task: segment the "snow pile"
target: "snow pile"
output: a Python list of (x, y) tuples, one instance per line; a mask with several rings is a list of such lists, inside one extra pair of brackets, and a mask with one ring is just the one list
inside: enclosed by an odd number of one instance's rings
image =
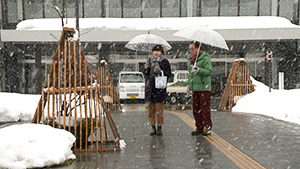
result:
[(300, 98), (300, 89), (286, 90), (277, 90), (273, 89), (269, 93), (269, 87), (260, 82), (256, 81), (251, 77), (252, 82), (255, 86), (255, 91), (249, 94), (238, 100), (237, 104), (233, 107), (232, 112), (236, 112), (251, 113), (264, 115), (272, 117), (278, 119), (295, 123), (300, 124), (300, 106), (299, 102)]
[(74, 135), (67, 131), (62, 129), (56, 129), (46, 125), (34, 124), (23, 124), (21, 125), (16, 125), (10, 126), (0, 129), (0, 168), (26, 168), (41, 167), (50, 166), (62, 163), (67, 160), (76, 158), (71, 149), (75, 140)]
[(0, 122), (13, 121), (17, 121), (21, 120), (22, 121), (28, 121), (32, 120), (33, 117), (37, 107), (41, 95), (22, 94), (12, 93), (1, 92), (0, 95)]

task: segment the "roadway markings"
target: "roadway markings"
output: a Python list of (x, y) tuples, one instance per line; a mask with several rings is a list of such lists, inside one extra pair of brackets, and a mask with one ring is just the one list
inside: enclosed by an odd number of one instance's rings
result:
[[(202, 136), (216, 148), (224, 155), (229, 159), (238, 167), (242, 169), (265, 169), (265, 167), (264, 167), (256, 161), (245, 154), (222, 138), (212, 131), (210, 136)], [(180, 113), (172, 111), (165, 111), (176, 115), (192, 128), (196, 131), (195, 123), (194, 119), (185, 113)]]

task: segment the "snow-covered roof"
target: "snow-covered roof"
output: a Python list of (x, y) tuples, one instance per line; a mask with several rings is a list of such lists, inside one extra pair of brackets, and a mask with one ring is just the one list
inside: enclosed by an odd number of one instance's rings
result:
[[(252, 16), (247, 16), (245, 17), (191, 17), (169, 18), (80, 18), (79, 24), (81, 29), (93, 29), (97, 28), (104, 29), (133, 30), (178, 30), (183, 28), (187, 26), (198, 25), (205, 26), (214, 29), (226, 29), (265, 28), (276, 28), (297, 27), (297, 25), (292, 24), (289, 20), (281, 17), (267, 16), (256, 17)], [(62, 30), (61, 19), (57, 18), (50, 19), (32, 19), (23, 21), (18, 24), (16, 30)], [(75, 19), (73, 18), (71, 19), (65, 19), (64, 21), (66, 27), (71, 27), (75, 28)]]
[[(149, 31), (153, 34), (161, 36), (169, 41), (181, 41), (185, 39), (172, 36), (173, 33), (187, 26), (204, 26), (215, 30), (221, 34), (226, 40), (267, 40), (290, 39), (300, 39), (300, 26), (293, 24), (287, 19), (281, 17), (269, 16), (244, 16), (240, 17), (196, 17), (164, 18), (80, 18), (79, 24), (80, 28), (80, 41), (87, 41), (103, 42), (108, 41), (128, 41), (136, 35), (146, 33)], [(19, 23), (16, 30), (1, 30), (1, 35), (2, 41), (57, 41), (60, 35), (62, 29), (61, 24), (61, 19), (57, 18), (50, 19), (38, 19), (26, 20)], [(65, 20), (65, 27), (75, 27), (75, 18)]]

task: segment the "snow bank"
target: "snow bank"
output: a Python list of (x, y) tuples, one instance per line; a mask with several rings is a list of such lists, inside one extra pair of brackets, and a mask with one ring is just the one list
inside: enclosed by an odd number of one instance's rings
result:
[(232, 112), (252, 113), (257, 114), (266, 115), (278, 119), (288, 121), (295, 123), (300, 124), (300, 106), (299, 102), (300, 98), (300, 89), (286, 90), (277, 90), (273, 89), (269, 93), (269, 87), (260, 82), (256, 81), (251, 77), (252, 82), (255, 86), (255, 91), (249, 94), (238, 100), (237, 104), (233, 107)]
[(0, 95), (0, 122), (13, 121), (17, 121), (21, 120), (24, 121), (28, 121), (32, 120), (33, 117), (37, 107), (41, 95), (22, 94), (1, 92)]

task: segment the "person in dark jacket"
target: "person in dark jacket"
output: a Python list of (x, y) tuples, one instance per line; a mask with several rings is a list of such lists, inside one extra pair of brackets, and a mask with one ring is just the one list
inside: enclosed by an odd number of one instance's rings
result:
[(189, 44), (189, 49), (191, 56), (189, 67), (188, 94), (190, 89), (194, 93), (192, 94), (193, 108), (193, 113), (195, 120), (196, 130), (191, 133), (193, 135), (197, 135), (201, 134), (206, 136), (211, 134), (212, 125), (211, 114), (211, 80), (212, 68), (211, 59), (208, 53), (200, 50), (200, 42), (194, 41)]
[[(161, 71), (163, 71), (164, 75), (165, 76), (170, 77), (171, 75), (171, 69), (169, 61), (164, 57), (164, 51), (162, 46), (160, 45), (155, 45), (152, 50), (153, 56), (147, 60), (144, 66), (145, 84), (145, 102), (148, 103), (148, 115), (150, 123), (152, 127), (150, 135), (162, 135), (162, 126), (164, 123), (164, 104), (167, 98), (167, 93), (166, 88), (162, 89), (159, 89), (155, 88), (155, 77), (161, 75)], [(156, 128), (156, 120), (157, 122), (157, 131)]]

